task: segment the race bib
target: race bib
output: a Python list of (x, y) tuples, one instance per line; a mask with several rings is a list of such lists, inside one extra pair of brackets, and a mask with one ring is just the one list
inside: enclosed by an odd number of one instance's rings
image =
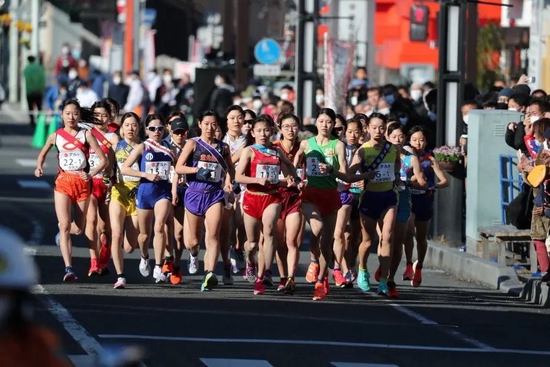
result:
[(69, 152), (64, 152), (59, 155), (59, 165), (62, 170), (67, 171), (74, 171), (84, 169), (86, 166), (86, 158), (84, 154), (81, 150), (77, 150)]
[(329, 176), (329, 174), (327, 173), (321, 173), (319, 167), (319, 163), (321, 163), (317, 158), (313, 157), (307, 157), (306, 164), (306, 172), (307, 176), (312, 177), (316, 177)]
[[(122, 180), (125, 182), (135, 182), (140, 181), (140, 178), (138, 177), (130, 176), (126, 175), (122, 175)], [(137, 171), (139, 171), (139, 166), (137, 162), (130, 167), (133, 169)], [(120, 172), (121, 172), (122, 168), (124, 162), (117, 162), (118, 167)]]
[(171, 162), (165, 161), (160, 161), (156, 162), (146, 162), (145, 167), (146, 174), (147, 173), (154, 173), (158, 174), (160, 180), (168, 180), (170, 171)]
[(267, 178), (271, 184), (274, 184), (279, 182), (279, 178), (280, 166), (278, 165), (258, 164), (256, 167), (256, 178)]
[(200, 170), (200, 168), (206, 169), (210, 171), (210, 178), (206, 181), (209, 182), (216, 182), (216, 183), (221, 181), (222, 171), (220, 164), (213, 162), (199, 161), (197, 165), (197, 166)]
[(371, 182), (376, 183), (384, 183), (391, 182), (395, 181), (395, 178), (394, 163), (383, 163), (378, 166), (378, 171), (375, 177)]
[(303, 168), (298, 168), (297, 170), (296, 168), (297, 176), (302, 179), (303, 179), (304, 175), (303, 177)]
[(90, 153), (89, 158), (90, 169), (92, 170), (100, 164), (100, 159), (98, 155), (94, 153)]

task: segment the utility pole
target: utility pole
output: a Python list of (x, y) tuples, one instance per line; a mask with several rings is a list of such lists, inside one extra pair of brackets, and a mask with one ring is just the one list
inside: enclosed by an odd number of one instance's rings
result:
[(19, 19), (18, 12), (20, 3), (19, 0), (11, 0), (10, 7), (10, 13), (12, 17), (9, 34), (9, 100), (12, 104), (18, 101), (18, 89), (20, 77), (19, 70), (20, 70), (19, 59), (19, 33), (16, 24)]
[(478, 26), (478, 3), (468, 3), (467, 6), (466, 35), (466, 60), (465, 81), (467, 82), (476, 83), (477, 77), (477, 41), (479, 29)]
[(31, 55), (35, 56), (39, 64), (40, 62), (40, 49), (39, 40), (40, 20), (40, 16), (41, 0), (31, 0), (31, 17), (32, 33), (30, 42), (31, 44)]
[(249, 48), (248, 36), (249, 30), (249, 20), (250, 4), (249, 0), (236, 0), (237, 33), (236, 37), (237, 39), (235, 65), (235, 86), (237, 90), (243, 90), (247, 85), (248, 80)]
[(136, 3), (140, 0), (126, 0), (126, 6), (125, 10), (126, 14), (125, 22), (124, 35), (124, 71), (129, 74), (134, 68), (134, 62), (133, 58), (134, 54), (134, 20), (134, 3)]
[(315, 102), (316, 61), (317, 43), (317, 31), (316, 26), (319, 13), (319, 0), (297, 0), (298, 10), (298, 17), (296, 57), (295, 77), (296, 89), (296, 106), (297, 114), (300, 118), (313, 117)]

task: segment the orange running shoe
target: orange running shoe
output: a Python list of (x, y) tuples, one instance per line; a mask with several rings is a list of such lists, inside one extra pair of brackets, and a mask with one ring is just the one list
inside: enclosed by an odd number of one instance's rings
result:
[(377, 269), (375, 272), (374, 277), (377, 282), (379, 282), (381, 278), (381, 268), (379, 265)]
[(422, 268), (417, 268), (418, 262), (419, 261), (416, 261), (413, 266), (413, 269), (414, 275), (411, 281), (411, 285), (414, 287), (418, 287), (421, 285), (422, 281)]
[(287, 282), (287, 278), (285, 277), (281, 277), (280, 280), (279, 284), (276, 290), (279, 291), (283, 291)]
[(104, 275), (108, 274), (108, 264), (110, 260), (111, 256), (111, 250), (109, 246), (107, 244), (107, 238), (105, 234), (100, 235), (100, 240), (101, 244), (99, 257), (98, 266), (100, 270), (102, 275)]
[(388, 284), (388, 296), (391, 298), (399, 298), (399, 293), (397, 289), (396, 284), (394, 281), (388, 281), (387, 286)]
[(319, 263), (314, 262), (310, 262), (306, 275), (306, 281), (309, 283), (316, 283), (318, 279), (319, 273)]
[(328, 295), (330, 290), (330, 285), (328, 279), (328, 272), (323, 279), (323, 285), (325, 293), (325, 295)]
[(314, 295), (313, 296), (313, 300), (324, 300), (326, 297), (325, 289), (323, 283), (319, 282), (318, 281), (315, 285)]
[(172, 259), (168, 259), (166, 258), (162, 267), (162, 273), (166, 274), (170, 274), (174, 272), (174, 268), (173, 261)]
[(404, 271), (402, 279), (405, 281), (408, 280), (412, 280), (414, 275), (414, 272), (412, 264), (407, 264), (406, 267), (405, 271)]
[(344, 287), (346, 284), (346, 279), (343, 275), (342, 270), (338, 269), (339, 270), (333, 270), (333, 279), (337, 287)]
[(180, 284), (182, 280), (182, 276), (181, 267), (175, 268), (177, 267), (173, 267), (173, 271), (170, 274), (170, 280), (171, 284), (176, 285)]
[(97, 258), (93, 258), (89, 261), (91, 261), (91, 265), (88, 274), (89, 277), (100, 274), (100, 270), (98, 264), (98, 260)]

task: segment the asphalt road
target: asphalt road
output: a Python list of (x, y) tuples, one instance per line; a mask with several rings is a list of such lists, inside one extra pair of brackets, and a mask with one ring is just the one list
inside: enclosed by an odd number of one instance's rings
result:
[[(134, 254), (128, 257), (126, 271), (129, 286), (124, 290), (113, 290), (114, 275), (90, 279), (85, 276), (89, 263), (82, 239), (76, 240), (75, 267), (79, 280), (70, 284), (62, 284), (63, 265), (59, 251), (53, 244), (56, 227), (52, 189), (55, 159), (52, 153), (44, 180), (34, 179), (33, 173), (37, 151), (30, 148), (30, 129), (20, 124), (9, 124), (9, 117), (0, 113), (0, 224), (12, 228), (27, 241), (29, 253), (34, 255), (41, 272), (41, 284), (36, 288), (35, 313), (37, 320), (58, 332), (63, 341), (66, 352), (77, 366), (98, 366), (93, 357), (113, 344), (142, 345), (148, 352), (147, 366), (338, 366), (342, 367), (393, 366), (501, 366), (515, 365), (548, 366), (550, 348), (547, 338), (549, 311), (523, 303), (516, 299), (478, 285), (460, 281), (440, 271), (425, 269), (422, 287), (414, 289), (403, 281), (398, 284), (401, 295), (400, 300), (388, 300), (373, 294), (362, 294), (356, 289), (346, 290), (333, 287), (325, 302), (311, 302), (313, 287), (299, 277), (298, 292), (293, 296), (284, 296), (271, 289), (264, 296), (254, 296), (250, 285), (239, 276), (234, 287), (220, 286), (212, 292), (202, 293), (198, 290), (201, 276), (185, 276), (181, 286), (155, 285), (151, 279), (142, 278), (138, 271), (138, 257)], [(300, 267), (303, 273), (307, 265), (308, 253), (303, 250)], [(371, 256), (369, 268), (375, 269), (377, 260)]]

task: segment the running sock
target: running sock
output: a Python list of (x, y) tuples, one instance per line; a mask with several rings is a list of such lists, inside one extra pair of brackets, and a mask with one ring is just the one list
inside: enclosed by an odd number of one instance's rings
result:
[(165, 256), (165, 261), (171, 261), (175, 258), (174, 257), (173, 255), (167, 255), (169, 256)]
[(341, 269), (342, 268), (338, 267), (335, 266), (333, 270), (334, 271), (341, 271)]
[(319, 260), (315, 259), (311, 259), (310, 262), (317, 263), (319, 263)]
[(416, 269), (422, 269), (422, 264), (418, 264), (417, 262)]
[(124, 273), (121, 273), (116, 275), (118, 276), (116, 277), (121, 278), (125, 278), (125, 277)]
[(141, 258), (145, 260), (149, 260), (149, 255), (144, 256), (142, 255), (141, 254)]
[(318, 278), (318, 282), (321, 283), (325, 282), (324, 281), (324, 278)]
[(163, 265), (161, 264), (155, 264), (155, 267), (159, 267), (159, 268)]
[(406, 265), (408, 265), (412, 266), (413, 264), (413, 262), (407, 262)]
[(65, 272), (73, 271), (73, 267), (72, 266), (69, 266), (65, 267)]

